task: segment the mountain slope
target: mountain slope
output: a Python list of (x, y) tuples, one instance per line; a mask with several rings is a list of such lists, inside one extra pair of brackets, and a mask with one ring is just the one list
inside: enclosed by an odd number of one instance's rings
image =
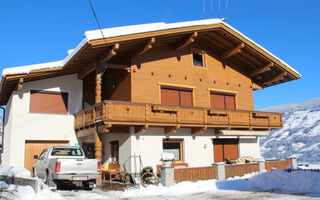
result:
[(270, 136), (266, 137), (262, 137), (260, 141), (262, 155), (266, 158), (286, 158), (292, 156), (297, 157), (298, 161), (303, 162), (320, 162), (320, 98), (317, 98), (303, 102), (299, 104), (289, 104), (277, 106), (262, 109), (260, 110), (267, 111), (284, 112), (283, 120), (284, 124), (283, 129), (279, 130), (271, 131)]

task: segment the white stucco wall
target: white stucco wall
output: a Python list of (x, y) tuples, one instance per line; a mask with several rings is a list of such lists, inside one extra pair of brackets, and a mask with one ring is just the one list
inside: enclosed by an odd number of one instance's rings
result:
[[(140, 155), (143, 167), (148, 166), (152, 166), (156, 171), (156, 165), (163, 163), (160, 161), (163, 150), (163, 139), (167, 138), (172, 139), (183, 139), (183, 162), (188, 163), (190, 167), (210, 166), (213, 162), (213, 147), (212, 138), (214, 134), (214, 130), (209, 130), (202, 134), (194, 136), (191, 133), (191, 128), (182, 128), (177, 131), (177, 133), (166, 135), (164, 132), (164, 128), (148, 128), (146, 132), (141, 134), (137, 134), (133, 133), (130, 134), (131, 142), (131, 155)], [(138, 171), (140, 167), (138, 158), (135, 164), (133, 158), (131, 161), (132, 167), (131, 173), (135, 173), (135, 165)]]
[[(251, 156), (255, 158), (260, 158), (259, 139), (255, 136), (223, 136), (217, 137), (212, 129), (206, 130), (204, 134), (192, 135), (190, 128), (182, 128), (177, 131), (177, 133), (166, 135), (164, 132), (164, 128), (158, 128), (150, 127), (145, 133), (139, 134), (134, 133), (134, 127), (130, 133), (108, 133), (103, 136), (104, 149), (103, 152), (103, 162), (107, 161), (111, 156), (110, 145), (110, 141), (118, 140), (120, 147), (119, 153), (120, 152), (119, 159), (122, 171), (124, 169), (122, 164), (126, 162), (126, 171), (132, 173), (139, 173), (142, 167), (151, 166), (156, 170), (156, 165), (162, 164), (160, 160), (163, 149), (163, 139), (167, 138), (172, 139), (183, 139), (183, 162), (189, 164), (189, 167), (198, 167), (211, 166), (214, 161), (214, 149), (213, 140), (214, 138), (225, 139), (239, 139), (239, 157), (246, 156)], [(134, 159), (129, 156), (141, 156), (142, 165), (141, 166), (139, 158)], [(130, 166), (129, 163), (128, 159), (130, 159)]]
[(241, 136), (239, 142), (239, 157), (246, 156), (251, 156), (254, 158), (259, 158), (261, 157), (260, 150), (259, 137), (257, 136)]
[[(73, 145), (78, 142), (74, 130), (74, 118), (72, 114), (81, 110), (82, 106), (82, 81), (78, 79), (76, 74), (63, 76), (24, 83), (22, 88), (19, 92), (15, 91), (12, 94), (7, 106), (10, 111), (5, 126), (5, 143), (4, 164), (21, 167), (24, 167), (25, 145), (25, 140), (68, 140), (70, 145)], [(31, 113), (29, 112), (30, 98), (30, 90), (39, 90), (59, 92), (68, 92), (68, 114), (64, 115), (60, 114), (49, 114)]]

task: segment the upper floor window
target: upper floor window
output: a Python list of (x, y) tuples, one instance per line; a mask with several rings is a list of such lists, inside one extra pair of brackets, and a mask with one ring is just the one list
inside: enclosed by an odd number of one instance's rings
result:
[(43, 91), (38, 91), (32, 90), (30, 96), (30, 112), (33, 113), (38, 113), (59, 114), (67, 114), (68, 110), (68, 93), (51, 92)]
[(161, 89), (161, 104), (176, 105), (188, 106), (192, 106), (193, 105), (192, 96), (192, 89), (185, 88), (181, 88), (166, 86), (162, 86)]
[(205, 67), (204, 64), (204, 54), (202, 53), (194, 53), (192, 54), (193, 58), (193, 66), (201, 67)]
[(236, 101), (235, 94), (229, 93), (211, 92), (210, 95), (211, 107), (214, 108), (231, 109), (236, 109)]

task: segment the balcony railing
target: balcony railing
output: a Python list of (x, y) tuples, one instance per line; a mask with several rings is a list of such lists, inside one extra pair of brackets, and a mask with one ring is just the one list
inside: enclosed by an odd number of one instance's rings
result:
[(190, 107), (167, 105), (113, 101), (104, 101), (102, 102), (75, 114), (75, 130), (81, 130), (96, 124), (107, 124), (110, 126), (141, 126), (139, 125), (148, 126), (183, 127), (228, 128), (226, 129), (232, 129), (269, 130), (282, 128), (282, 114), (280, 113), (263, 112), (255, 111), (233, 110), (216, 109), (196, 107)]

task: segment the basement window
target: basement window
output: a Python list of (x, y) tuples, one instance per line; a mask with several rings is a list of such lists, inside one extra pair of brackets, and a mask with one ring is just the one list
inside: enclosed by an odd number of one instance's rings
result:
[(193, 66), (202, 67), (204, 67), (204, 54), (200, 53), (194, 53), (192, 54), (193, 56)]

